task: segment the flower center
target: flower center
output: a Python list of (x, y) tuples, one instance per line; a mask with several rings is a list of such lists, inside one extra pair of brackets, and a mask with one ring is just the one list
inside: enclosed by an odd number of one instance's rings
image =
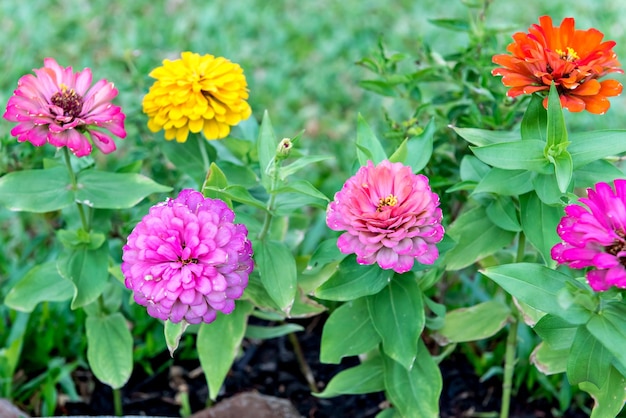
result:
[(385, 198), (380, 198), (379, 201), (377, 208), (377, 212), (382, 212), (384, 207), (393, 206), (395, 206), (398, 202), (397, 198), (392, 194), (390, 194)]
[(185, 266), (191, 264), (196, 264), (198, 263), (198, 259), (194, 258), (189, 258), (191, 259), (179, 259), (179, 263), (180, 261), (184, 267)]
[(68, 89), (66, 85), (62, 84), (61, 86), (61, 90), (56, 93), (51, 97), (51, 101), (54, 105), (59, 107), (63, 109), (64, 116), (69, 116), (75, 118), (79, 116), (82, 110), (83, 104), (83, 100), (81, 96), (76, 93), (74, 89)]
[(558, 49), (557, 48), (555, 52), (559, 55), (561, 59), (571, 62), (579, 59), (580, 58), (574, 49), (570, 47), (567, 47), (565, 52), (564, 50)]
[[(605, 247), (606, 252), (612, 255), (617, 256), (621, 252), (626, 251), (626, 242), (624, 239), (626, 235), (623, 231), (616, 231), (617, 235), (622, 239), (615, 241), (612, 245)], [(626, 257), (618, 257), (620, 263), (626, 268)]]

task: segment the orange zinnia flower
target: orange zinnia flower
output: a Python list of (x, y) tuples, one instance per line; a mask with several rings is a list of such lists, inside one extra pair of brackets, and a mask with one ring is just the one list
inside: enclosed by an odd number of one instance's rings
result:
[[(534, 24), (529, 29), (529, 33), (518, 32), (513, 35), (514, 42), (506, 48), (513, 55), (503, 54), (492, 57), (493, 62), (503, 67), (492, 70), (492, 75), (501, 75), (504, 86), (511, 87), (506, 94), (511, 97), (542, 91), (547, 92), (553, 82), (557, 88), (562, 106), (572, 112), (588, 111), (595, 114), (604, 114), (611, 105), (607, 98), (619, 95), (622, 90), (622, 84), (615, 80), (598, 81), (600, 77), (613, 72), (623, 73), (613, 49), (615, 41), (602, 41), (604, 35), (596, 29), (580, 30), (574, 29), (574, 18), (564, 18), (560, 27), (554, 27), (550, 16), (542, 16), (539, 20), (540, 25)], [(547, 107), (547, 93), (543, 105)]]

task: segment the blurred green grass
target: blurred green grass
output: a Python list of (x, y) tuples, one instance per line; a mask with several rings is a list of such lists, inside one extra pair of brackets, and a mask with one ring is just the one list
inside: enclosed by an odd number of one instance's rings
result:
[[(175, 58), (184, 50), (225, 56), (242, 65), (249, 81), (250, 99), (254, 114), (259, 119), (267, 108), (279, 136), (290, 136), (305, 128), (309, 140), (352, 141), (358, 111), (368, 119), (381, 118), (381, 98), (360, 89), (356, 83), (368, 75), (356, 62), (375, 48), (378, 37), (382, 35), (389, 49), (412, 54), (420, 39), (442, 54), (453, 51), (465, 42), (464, 35), (436, 27), (427, 20), (439, 18), (465, 18), (468, 12), (461, 1), (401, 0), (382, 2), (375, 0), (266, 1), (262, 0), (162, 0), (137, 0), (130, 2), (119, 0), (42, 0), (35, 2), (8, 0), (0, 4), (0, 40), (2, 59), (0, 63), (0, 102), (5, 104), (21, 76), (40, 66), (44, 57), (54, 57), (63, 65), (77, 68), (91, 67), (95, 78), (106, 78), (116, 84), (120, 91), (118, 102), (128, 115), (131, 135), (136, 132), (131, 124), (145, 124), (145, 118), (141, 113), (141, 100), (151, 82), (147, 74), (165, 58)], [(523, 7), (514, 0), (493, 0), (487, 16), (487, 26), (502, 28), (502, 44), (506, 46), (513, 31), (524, 31), (543, 14), (550, 14), (557, 24), (565, 16), (575, 16), (579, 28), (596, 27), (605, 33), (605, 38), (617, 41), (616, 51), (620, 57), (626, 56), (626, 45), (622, 21), (626, 14), (626, 3), (607, 0), (589, 1), (557, 1), (526, 0)], [(623, 98), (612, 99), (613, 109), (599, 122), (609, 127), (619, 127), (626, 107)], [(598, 125), (599, 117), (585, 114), (577, 117), (577, 123)], [(4, 121), (0, 126), (0, 137), (7, 137), (12, 125)]]

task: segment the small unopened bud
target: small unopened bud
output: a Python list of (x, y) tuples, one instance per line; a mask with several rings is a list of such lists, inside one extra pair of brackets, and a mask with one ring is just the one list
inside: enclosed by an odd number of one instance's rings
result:
[(276, 153), (277, 158), (282, 159), (288, 157), (290, 153), (293, 146), (293, 144), (290, 138), (283, 138), (280, 142), (277, 148)]

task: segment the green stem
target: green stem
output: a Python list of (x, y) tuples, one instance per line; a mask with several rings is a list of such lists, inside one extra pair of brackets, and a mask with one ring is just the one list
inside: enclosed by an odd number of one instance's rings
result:
[(305, 378), (310, 389), (314, 393), (319, 393), (312, 371), (307, 362), (304, 356), (303, 352), (296, 335), (292, 332), (287, 335), (292, 346), (301, 370)]
[(122, 402), (121, 391), (118, 387), (117, 389), (113, 389), (114, 412), (116, 416), (122, 416), (123, 414)]
[[(516, 361), (517, 337), (519, 321), (519, 317), (517, 309), (513, 303), (511, 303), (511, 311), (512, 321), (509, 328), (506, 343), (506, 347), (504, 363), (504, 373), (502, 389), (502, 400), (500, 414), (500, 418), (508, 418), (509, 414), (513, 382), (514, 369)], [(518, 236), (518, 245), (516, 257), (516, 263), (522, 262), (524, 258), (525, 242), (525, 235), (521, 231)]]
[[(64, 154), (64, 158), (68, 171), (73, 191), (76, 191), (78, 189), (78, 185), (76, 176), (72, 168), (70, 158), (69, 151), (67, 147), (63, 147)], [(82, 203), (76, 202), (79, 214), (83, 228), (86, 232), (89, 232), (90, 228)]]
[(269, 231), (269, 230), (273, 216), (272, 213), (273, 212), (276, 198), (276, 194), (273, 192), (278, 188), (279, 175), (278, 171), (279, 167), (277, 162), (274, 162), (274, 169), (271, 187), (269, 191), (270, 196), (267, 203), (266, 207), (266, 211), (263, 224), (257, 238), (261, 241), (263, 240)]

